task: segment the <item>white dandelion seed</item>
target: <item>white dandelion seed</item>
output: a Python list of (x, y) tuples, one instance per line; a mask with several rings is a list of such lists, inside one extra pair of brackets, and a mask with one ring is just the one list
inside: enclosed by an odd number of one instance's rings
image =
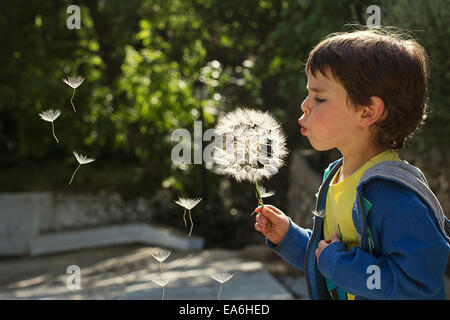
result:
[(233, 274), (226, 272), (217, 272), (219, 273), (212, 274), (211, 277), (215, 280), (220, 283), (220, 289), (218, 295), (218, 300), (220, 300), (220, 294), (222, 290), (223, 284), (224, 283), (230, 280), (233, 276)]
[(68, 76), (67, 79), (62, 79), (62, 81), (68, 85), (73, 89), (73, 93), (71, 99), (71, 103), (73, 107), (74, 112), (77, 112), (73, 103), (73, 99), (75, 92), (76, 88), (77, 88), (81, 85), (84, 80), (84, 78), (80, 76), (72, 76), (74, 77)]
[[(258, 182), (265, 178), (268, 179), (273, 175), (277, 173), (280, 167), (284, 165), (284, 159), (288, 153), (286, 146), (286, 139), (279, 123), (267, 112), (244, 108), (239, 108), (226, 114), (219, 119), (215, 129), (218, 141), (222, 141), (222, 145), (213, 149), (213, 159), (217, 167), (218, 172), (232, 177), (237, 181), (249, 181), (255, 184), (260, 206), (264, 206), (260, 188)], [(271, 196), (266, 193), (265, 196)], [(271, 225), (269, 221), (269, 229)]]
[(151, 254), (158, 262), (162, 262), (166, 260), (171, 253), (171, 250), (166, 249), (162, 248), (157, 248), (153, 249)]
[(275, 191), (271, 191), (267, 190), (262, 186), (260, 186), (260, 194), (262, 198), (265, 198), (270, 197), (274, 195), (275, 195)]
[(164, 300), (164, 289), (167, 284), (168, 284), (169, 281), (170, 280), (162, 275), (159, 276), (152, 279), (151, 280), (155, 283), (162, 287), (162, 300)]
[[(274, 195), (275, 195), (275, 191), (270, 191), (266, 190), (263, 186), (259, 186), (259, 193), (258, 195), (258, 190), (255, 191), (256, 195), (257, 200), (258, 198), (258, 203), (260, 203), (260, 199), (259, 196), (261, 196), (261, 198), (265, 198), (270, 197)], [(250, 215), (254, 215), (252, 214), (256, 213), (256, 211), (252, 211), (254, 212)]]
[(75, 89), (79, 87), (84, 80), (84, 78), (80, 76), (72, 76), (74, 77), (68, 76), (67, 79), (63, 79), (63, 83), (64, 82), (72, 88)]
[(69, 185), (70, 185), (73, 179), (75, 174), (80, 167), (81, 165), (89, 163), (95, 161), (95, 159), (93, 158), (87, 158), (86, 156), (79, 154), (75, 151), (73, 151), (73, 153), (75, 157), (79, 164), (75, 171), (74, 172), (69, 183)]
[(313, 210), (312, 212), (314, 216), (316, 216), (322, 218), (325, 216), (325, 210), (319, 210), (321, 211)]
[(59, 142), (59, 141), (56, 136), (54, 130), (54, 124), (53, 122), (58, 118), (61, 113), (61, 111), (60, 110), (56, 110), (50, 109), (39, 113), (40, 118), (45, 121), (51, 122), (52, 126), (52, 132), (54, 137), (57, 142), (58, 144)]
[(162, 248), (156, 248), (152, 250), (151, 254), (160, 264), (161, 274), (164, 275), (162, 263), (168, 258), (171, 253), (171, 250), (166, 249)]
[(184, 211), (183, 218), (185, 225), (187, 228), (187, 224), (185, 216), (186, 216), (186, 210), (188, 210), (190, 219), (191, 225), (189, 236), (190, 237), (192, 232), (193, 226), (193, 222), (191, 214), (191, 209), (192, 209), (203, 199), (201, 198), (193, 199), (187, 198), (183, 198), (179, 197), (178, 201), (174, 201), (175, 203), (179, 205), (185, 209)]

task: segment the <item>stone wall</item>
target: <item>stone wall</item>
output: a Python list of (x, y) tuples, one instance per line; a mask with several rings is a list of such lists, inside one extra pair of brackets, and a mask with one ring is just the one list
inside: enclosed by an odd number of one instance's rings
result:
[(131, 201), (124, 201), (118, 194), (106, 194), (102, 193), (94, 195), (86, 194), (68, 194), (44, 192), (28, 192), (26, 193), (8, 193), (0, 194), (0, 256), (28, 254), (30, 250), (30, 243), (39, 236), (48, 234), (65, 232), (116, 225), (135, 223), (149, 223), (152, 217), (152, 200), (141, 198)]
[(152, 209), (151, 200), (140, 197), (131, 201), (124, 201), (120, 195), (103, 193), (95, 194), (73, 194), (51, 193), (41, 193), (35, 195), (40, 210), (39, 229), (39, 233), (41, 234), (71, 230), (77, 230), (107, 225), (141, 222), (150, 222), (152, 217)]
[(316, 172), (312, 170), (308, 162), (313, 161), (316, 156), (315, 150), (295, 150), (292, 154), (289, 170), (289, 175), (290, 179), (289, 183), (288, 200), (288, 206), (286, 214), (290, 216), (293, 221), (300, 226), (308, 228), (312, 228), (313, 220), (312, 210), (314, 209), (316, 199), (315, 195), (321, 183), (322, 179)]

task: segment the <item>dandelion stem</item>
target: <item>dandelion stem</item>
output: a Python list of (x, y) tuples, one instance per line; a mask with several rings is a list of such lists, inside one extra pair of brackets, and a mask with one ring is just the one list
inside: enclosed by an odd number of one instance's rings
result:
[(223, 283), (220, 283), (220, 287), (218, 295), (218, 300), (220, 300), (220, 296), (222, 289)]
[(81, 163), (80, 163), (74, 172), (69, 183), (69, 185), (70, 185), (73, 179), (75, 174), (80, 167), (81, 165)]
[(161, 276), (162, 278), (164, 275), (162, 264), (162, 261), (160, 261)]
[(259, 186), (257, 180), (255, 180), (255, 183), (257, 192), (259, 199), (259, 203), (262, 207), (264, 206), (263, 202), (259, 188)]
[(162, 286), (162, 300), (164, 300), (164, 286)]
[(192, 232), (193, 226), (193, 221), (191, 216), (191, 212), (189, 209), (189, 216), (191, 224), (191, 227), (190, 231), (189, 236), (190, 237)]
[(54, 137), (57, 142), (58, 144), (59, 142), (59, 141), (56, 136), (54, 130), (54, 125), (53, 121), (51, 122), (52, 126), (52, 132)]
[(186, 214), (186, 207), (184, 210), (183, 218), (185, 225), (185, 227), (187, 227)]
[(73, 107), (74, 112), (76, 112), (76, 111), (75, 107), (73, 103), (73, 99), (75, 92), (76, 89), (74, 87), (73, 93), (71, 99), (71, 103)]
[[(259, 186), (257, 180), (255, 180), (256, 189), (259, 197), (259, 203), (263, 209), (264, 205), (261, 194), (259, 188)], [(270, 220), (268, 220), (268, 224), (269, 230), (273, 231), (272, 230), (272, 224)]]

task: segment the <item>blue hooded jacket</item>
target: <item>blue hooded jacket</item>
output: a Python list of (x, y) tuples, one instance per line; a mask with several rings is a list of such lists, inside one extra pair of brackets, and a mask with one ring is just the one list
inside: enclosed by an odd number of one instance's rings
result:
[[(445, 216), (437, 198), (429, 188), (426, 179), (420, 170), (405, 161), (387, 161), (376, 164), (365, 171), (358, 184), (352, 212), (353, 221), (359, 236), (360, 246), (347, 251), (343, 243), (335, 242), (327, 246), (320, 255), (318, 264), (315, 254), (318, 244), (323, 238), (323, 224), (328, 186), (337, 169), (342, 165), (342, 158), (330, 164), (325, 171), (324, 178), (317, 194), (313, 229), (303, 229), (290, 220), (288, 233), (277, 246), (266, 238), (267, 247), (298, 268), (305, 271), (309, 295), (311, 299), (331, 299), (326, 283), (326, 277), (344, 291), (355, 295), (355, 299), (445, 299), (444, 276), (450, 249), (450, 222)], [(376, 285), (369, 285), (376, 272), (379, 279)]]

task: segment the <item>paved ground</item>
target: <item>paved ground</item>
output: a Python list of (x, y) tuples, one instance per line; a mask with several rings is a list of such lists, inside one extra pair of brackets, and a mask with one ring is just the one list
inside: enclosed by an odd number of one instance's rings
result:
[[(153, 248), (144, 246), (120, 246), (30, 258), (0, 260), (0, 299), (162, 299), (163, 289), (153, 281), (161, 274), (160, 265), (151, 255)], [(220, 271), (232, 273), (233, 277), (224, 284), (220, 295), (220, 299), (306, 299), (306, 285), (300, 272), (289, 266), (274, 254), (269, 252), (264, 246), (251, 246), (239, 251), (215, 249), (189, 253), (173, 251), (163, 264), (164, 275), (170, 280), (164, 289), (164, 299), (217, 299), (220, 287), (219, 283), (212, 279), (210, 275)], [(81, 271), (81, 290), (69, 290), (65, 283), (71, 275), (65, 272), (69, 265), (78, 265)]]
[[(131, 245), (86, 250), (31, 258), (7, 259), (0, 259), (0, 299), (56, 299), (60, 300), (85, 299), (97, 300), (124, 299), (131, 300), (162, 299), (162, 287), (151, 281), (161, 275), (160, 265), (151, 254), (154, 247)], [(218, 298), (220, 284), (211, 278), (211, 274), (221, 271), (232, 273), (233, 277), (224, 284), (219, 297), (223, 300), (241, 299), (245, 300), (272, 299), (307, 299), (306, 286), (302, 272), (294, 268), (263, 246), (257, 245), (240, 250), (229, 250), (215, 249), (187, 253), (174, 250), (163, 264), (163, 271), (169, 282), (164, 289), (164, 298), (172, 300), (187, 299), (214, 300)], [(65, 273), (69, 265), (78, 265), (81, 271), (81, 290), (69, 290), (66, 285), (66, 280), (72, 275)], [(447, 299), (450, 299), (450, 279), (447, 277)]]

